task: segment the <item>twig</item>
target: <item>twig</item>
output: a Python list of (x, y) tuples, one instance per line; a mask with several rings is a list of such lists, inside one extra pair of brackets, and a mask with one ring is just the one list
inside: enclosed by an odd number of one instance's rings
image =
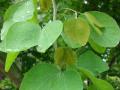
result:
[[(53, 10), (53, 21), (57, 20), (56, 19), (57, 13), (57, 9), (55, 0), (52, 0)], [(54, 43), (54, 47), (56, 50), (57, 46), (57, 42)]]

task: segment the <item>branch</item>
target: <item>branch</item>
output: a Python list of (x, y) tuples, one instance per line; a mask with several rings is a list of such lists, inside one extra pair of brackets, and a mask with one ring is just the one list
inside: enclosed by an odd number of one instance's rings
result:
[(56, 20), (57, 10), (56, 4), (55, 0), (52, 0), (53, 8), (53, 21)]

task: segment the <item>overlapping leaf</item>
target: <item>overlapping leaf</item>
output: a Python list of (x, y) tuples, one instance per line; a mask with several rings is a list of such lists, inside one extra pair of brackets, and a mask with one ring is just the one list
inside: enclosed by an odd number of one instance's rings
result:
[(97, 34), (101, 35), (102, 33), (101, 29), (105, 27), (93, 16), (93, 15), (88, 12), (85, 12), (84, 14), (86, 17), (89, 23), (92, 27), (93, 29), (94, 27), (94, 31), (95, 30)]
[(4, 52), (17, 52), (25, 50), (37, 45), (38, 45), (38, 42), (40, 37), (41, 27), (40, 29), (39, 25), (28, 22), (19, 22), (14, 24), (13, 24), (9, 30), (7, 35), (0, 45), (0, 50)]
[(3, 40), (7, 34), (7, 33), (9, 29), (15, 22), (11, 21), (13, 20), (7, 20), (9, 21), (5, 21), (3, 25), (3, 27), (1, 31), (1, 40)]
[(1, 40), (3, 40), (7, 34), (7, 33), (9, 29), (14, 23), (19, 22), (26, 21), (32, 18), (34, 14), (34, 5), (32, 0), (27, 0), (20, 2), (13, 5), (9, 7), (5, 14), (4, 18), (5, 22), (4, 21), (3, 27), (1, 31)]
[(89, 13), (95, 17), (99, 22), (100, 23), (103, 25), (103, 28), (100, 28), (98, 25), (97, 28), (102, 33), (100, 34), (96, 33), (96, 31), (94, 27), (92, 27), (90, 38), (97, 44), (103, 47), (114, 47), (119, 43), (120, 39), (120, 29), (116, 22), (113, 18), (108, 15), (104, 13), (95, 11), (90, 11), (92, 12), (87, 12)]

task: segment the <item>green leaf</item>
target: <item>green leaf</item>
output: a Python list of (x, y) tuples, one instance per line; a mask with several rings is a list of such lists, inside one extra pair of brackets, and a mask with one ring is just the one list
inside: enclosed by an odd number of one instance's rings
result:
[(9, 52), (7, 55), (5, 66), (5, 71), (8, 72), (11, 66), (15, 60), (19, 53), (20, 52)]
[(47, 12), (49, 9), (50, 11), (50, 9), (52, 6), (52, 0), (39, 0), (40, 4), (40, 10), (44, 12)]
[(95, 80), (96, 84), (95, 85), (93, 84), (89, 86), (87, 90), (114, 90), (114, 89), (109, 83), (105, 81), (100, 79), (97, 79)]
[(84, 22), (84, 20), (80, 18), (76, 19), (72, 18), (73, 19), (69, 19), (65, 21), (64, 26), (64, 30), (62, 35), (64, 40), (68, 45), (69, 46), (73, 48), (76, 48), (86, 45), (87, 42), (89, 37), (90, 31), (89, 26), (86, 22), (85, 20)]
[(114, 90), (114, 89), (109, 83), (105, 81), (100, 79), (96, 79), (95, 81), (94, 79), (94, 84), (90, 85), (87, 90)]
[(78, 72), (77, 72), (73, 70), (60, 71), (55, 65), (47, 64), (39, 64), (37, 65), (30, 70), (30, 71), (26, 73), (21, 85), (20, 90), (83, 90), (83, 84), (81, 80), (81, 78)]
[(3, 27), (1, 31), (1, 40), (4, 40), (5, 36), (6, 36), (9, 29), (14, 23), (19, 22), (25, 21), (31, 19), (34, 15), (34, 8), (33, 1), (31, 0), (26, 0), (21, 2), (20, 2), (16, 4), (10, 6), (6, 12), (4, 17), (5, 21), (3, 25)]
[(94, 86), (95, 85), (97, 89), (95, 90), (114, 90), (114, 88), (106, 81), (100, 79), (96, 79), (94, 82)]
[(91, 26), (93, 27), (97, 34), (98, 33), (100, 36), (102, 33), (101, 28), (105, 28), (104, 27), (93, 15), (88, 12), (85, 12), (84, 14), (86, 17)]
[(2, 3), (6, 1), (7, 0), (0, 0), (0, 3)]
[(106, 49), (105, 47), (102, 47), (97, 44), (92, 40), (89, 39), (89, 43), (90, 45), (96, 52), (101, 53), (105, 53)]
[(40, 29), (39, 25), (28, 22), (19, 22), (14, 24), (13, 24), (9, 30), (7, 35), (0, 45), (0, 50), (4, 52), (17, 52), (25, 50), (37, 45), (38, 45), (39, 37), (40, 37), (41, 27)]
[(43, 27), (40, 37), (39, 42), (39, 46), (37, 48), (38, 51), (41, 52), (45, 52), (57, 39), (60, 35), (63, 29), (63, 25), (61, 21), (57, 20), (55, 21), (53, 21), (46, 24), (45, 27)]
[(77, 57), (75, 52), (73, 51), (71, 50), (73, 49), (68, 48), (64, 48), (60, 47), (56, 49), (55, 52), (54, 56), (55, 62), (55, 64), (59, 65), (60, 67), (64, 69), (65, 67), (66, 69), (66, 66), (75, 64), (76, 62)]
[(9, 21), (5, 21), (3, 25), (3, 28), (1, 30), (1, 40), (3, 40), (7, 34), (7, 33), (9, 29), (15, 22), (11, 21), (13, 20), (7, 20)]
[(100, 28), (104, 28), (104, 25), (103, 27), (102, 23), (99, 22), (93, 15), (88, 12), (85, 12), (84, 14), (92, 26), (93, 25), (94, 25)]
[(89, 85), (88, 89), (86, 90), (97, 90), (95, 86), (93, 85)]
[(110, 84), (106, 81), (99, 79), (98, 79), (95, 77), (94, 76), (91, 72), (86, 69), (82, 68), (79, 69), (80, 71), (81, 72), (92, 81), (93, 86), (94, 85), (94, 89), (92, 85), (92, 87), (89, 88), (92, 88), (87, 90), (114, 90), (114, 89), (111, 84)]
[(114, 47), (119, 43), (120, 39), (120, 29), (116, 22), (113, 18), (108, 15), (104, 13), (95, 11), (90, 11), (92, 12), (88, 12), (95, 17), (100, 23), (103, 23), (101, 24), (105, 27), (102, 29), (98, 28), (101, 30), (102, 34), (100, 35), (98, 35), (94, 29), (93, 27), (93, 31), (92, 29), (91, 32), (90, 39), (91, 39), (97, 44), (100, 46), (105, 47)]
[(81, 67), (82, 67), (94, 73), (95, 74), (101, 73), (109, 69), (108, 65), (106, 64), (108, 63), (106, 63), (98, 56), (91, 51), (88, 51), (79, 56), (78, 61), (78, 66)]
[(26, 0), (22, 1), (13, 5), (11, 5), (8, 9), (5, 14), (4, 19), (7, 20), (11, 19), (16, 22), (25, 21), (32, 18), (32, 17), (34, 13), (34, 7), (33, 0)]

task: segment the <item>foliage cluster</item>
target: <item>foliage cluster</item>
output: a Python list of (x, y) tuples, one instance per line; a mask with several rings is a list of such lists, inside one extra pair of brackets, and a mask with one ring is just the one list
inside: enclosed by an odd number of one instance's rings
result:
[[(28, 0), (18, 1), (13, 1), (14, 4), (9, 7), (5, 6), (0, 14), (2, 15), (6, 8), (7, 9), (4, 16), (3, 21), (4, 21), (3, 26), (1, 30), (1, 36), (0, 51), (7, 53), (5, 64), (4, 63), (4, 56), (0, 63), (0, 77), (4, 77), (5, 74), (13, 81), (16, 88), (19, 88), (20, 84), (20, 90), (34, 90), (32, 89), (39, 90), (41, 89), (46, 90), (62, 90), (66, 89), (71, 90), (114, 90), (113, 87), (114, 85), (115, 90), (119, 90), (119, 85), (120, 81), (119, 74), (120, 76), (119, 68), (120, 64), (119, 51), (119, 46), (118, 44), (120, 40), (120, 31), (119, 27), (117, 23), (110, 15), (111, 15), (119, 22), (120, 21), (119, 17), (120, 13), (118, 9), (115, 9), (115, 14), (114, 12), (109, 15), (105, 13), (111, 13), (110, 9), (114, 11), (114, 7), (119, 7), (120, 2), (116, 0), (104, 1), (97, 0), (93, 1), (87, 0), (70, 0), (68, 3), (68, 0), (39, 0), (39, 2), (36, 0)], [(6, 2), (11, 3), (6, 0), (2, 0), (0, 3), (2, 6)], [(11, 77), (14, 73), (16, 76)], [(92, 11), (96, 9), (98, 11)], [(119, 83), (113, 83), (117, 81)], [(4, 64), (5, 66), (5, 72), (4, 69)]]

